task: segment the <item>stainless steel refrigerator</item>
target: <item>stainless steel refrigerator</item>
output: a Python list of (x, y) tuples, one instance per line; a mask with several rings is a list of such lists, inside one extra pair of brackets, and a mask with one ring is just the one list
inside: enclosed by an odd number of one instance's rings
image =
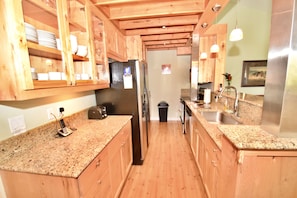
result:
[(132, 115), (132, 135), (133, 157), (133, 165), (140, 165), (143, 163), (149, 144), (149, 139), (148, 122), (150, 121), (149, 96), (147, 70), (147, 64), (144, 62), (136, 60), (130, 60), (127, 62), (109, 62), (110, 76), (110, 88), (100, 90), (96, 90), (96, 99), (97, 105), (102, 105), (106, 106), (107, 114), (110, 115)]

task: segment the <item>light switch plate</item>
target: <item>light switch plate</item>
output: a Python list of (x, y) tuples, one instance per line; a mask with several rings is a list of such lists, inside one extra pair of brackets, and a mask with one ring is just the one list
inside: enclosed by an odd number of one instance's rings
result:
[(10, 130), (13, 135), (16, 135), (21, 133), (26, 132), (26, 127), (25, 122), (24, 115), (21, 115), (17, 116), (9, 118), (8, 119)]

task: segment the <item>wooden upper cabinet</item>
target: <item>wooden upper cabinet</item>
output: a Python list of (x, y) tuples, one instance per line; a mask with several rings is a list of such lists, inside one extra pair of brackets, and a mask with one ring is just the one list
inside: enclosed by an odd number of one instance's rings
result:
[[(74, 92), (91, 90), (109, 87), (109, 77), (105, 77), (106, 73), (100, 75), (100, 70), (108, 73), (108, 69), (104, 69), (108, 66), (104, 41), (101, 40), (102, 56), (103, 57), (100, 61), (96, 61), (95, 55), (94, 28), (97, 28), (91, 23), (94, 16), (93, 11), (95, 8), (89, 1), (73, 0), (59, 0), (46, 2), (39, 0), (17, 0), (13, 1), (0, 1), (1, 23), (3, 26), (0, 31), (1, 57), (1, 61), (0, 76), (3, 82), (0, 88), (0, 100), (24, 100)], [(87, 55), (81, 54), (75, 50), (72, 41), (75, 37), (78, 45), (86, 46), (88, 51)], [(89, 85), (87, 86), (77, 86), (79, 85)]]
[(129, 60), (127, 58), (126, 39), (124, 35), (110, 22), (111, 23), (105, 23), (106, 43), (107, 50), (107, 54), (108, 58), (111, 58), (120, 61), (125, 61)]
[(140, 35), (135, 35), (137, 36), (126, 36), (127, 54), (127, 59), (129, 60), (136, 59), (141, 60), (145, 60), (144, 54), (143, 51), (143, 43)]
[[(226, 43), (227, 31), (227, 24), (217, 24), (210, 27), (204, 34), (200, 36), (199, 47), (199, 57), (204, 51), (207, 55), (207, 59), (199, 59), (199, 74), (198, 79), (199, 83), (213, 82), (213, 91), (218, 90), (220, 84), (223, 84), (224, 82), (223, 74), (225, 70)], [(210, 49), (213, 44), (219, 44), (219, 53), (210, 53)]]

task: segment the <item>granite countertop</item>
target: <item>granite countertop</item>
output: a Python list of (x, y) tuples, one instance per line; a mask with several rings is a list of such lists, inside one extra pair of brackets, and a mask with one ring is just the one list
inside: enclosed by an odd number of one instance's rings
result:
[(192, 113), (199, 121), (206, 130), (211, 137), (214, 141), (217, 146), (221, 149), (222, 145), (221, 136), (223, 135), (221, 131), (217, 129), (217, 124), (212, 124), (207, 122), (201, 114), (200, 112), (203, 111), (213, 111), (220, 110), (221, 108), (220, 104), (214, 105), (213, 104), (211, 109), (205, 109), (201, 107), (198, 103), (192, 102), (188, 100), (185, 100), (187, 106), (191, 109)]
[(282, 138), (275, 135), (269, 133), (261, 128), (260, 125), (219, 125), (218, 127), (223, 133), (238, 149), (255, 150), (297, 150), (297, 138)]
[(254, 150), (297, 150), (297, 138), (285, 138), (279, 137), (268, 132), (262, 129), (260, 125), (244, 125), (244, 121), (242, 125), (228, 125), (214, 124), (208, 123), (200, 113), (202, 111), (213, 111), (222, 110), (223, 106), (218, 103), (211, 103), (211, 109), (206, 109), (194, 102), (186, 101), (186, 103), (190, 108), (197, 119), (198, 119), (220, 149), (221, 147), (221, 141), (222, 135), (229, 139), (232, 144), (239, 149)]
[(102, 120), (84, 120), (71, 135), (65, 137), (57, 136), (56, 130), (30, 133), (28, 132), (8, 139), (0, 142), (0, 169), (14, 171), (60, 176), (77, 178), (81, 173), (104, 148), (121, 129), (126, 123), (130, 121), (131, 116), (109, 116)]

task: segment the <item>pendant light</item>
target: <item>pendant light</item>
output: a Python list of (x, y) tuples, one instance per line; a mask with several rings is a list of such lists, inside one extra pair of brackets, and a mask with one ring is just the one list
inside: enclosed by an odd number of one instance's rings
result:
[(239, 1), (240, 0), (237, 0), (236, 9), (236, 22), (235, 27), (231, 32), (229, 36), (229, 40), (233, 42), (236, 41), (242, 40), (243, 38), (243, 33), (242, 29), (238, 28), (237, 25), (238, 21), (237, 16), (237, 11), (238, 7), (237, 9), (238, 5), (237, 5)]
[(207, 53), (206, 52), (202, 52), (200, 55), (200, 60), (206, 60), (207, 58)]
[[(212, 45), (210, 49), (210, 52), (213, 53), (218, 53), (220, 49), (218, 44), (217, 43), (217, 36), (215, 39), (215, 44)], [(217, 22), (217, 12), (220, 10), (221, 6), (222, 5), (216, 4), (212, 7), (212, 11), (215, 12), (216, 16), (215, 21), (216, 24)]]

